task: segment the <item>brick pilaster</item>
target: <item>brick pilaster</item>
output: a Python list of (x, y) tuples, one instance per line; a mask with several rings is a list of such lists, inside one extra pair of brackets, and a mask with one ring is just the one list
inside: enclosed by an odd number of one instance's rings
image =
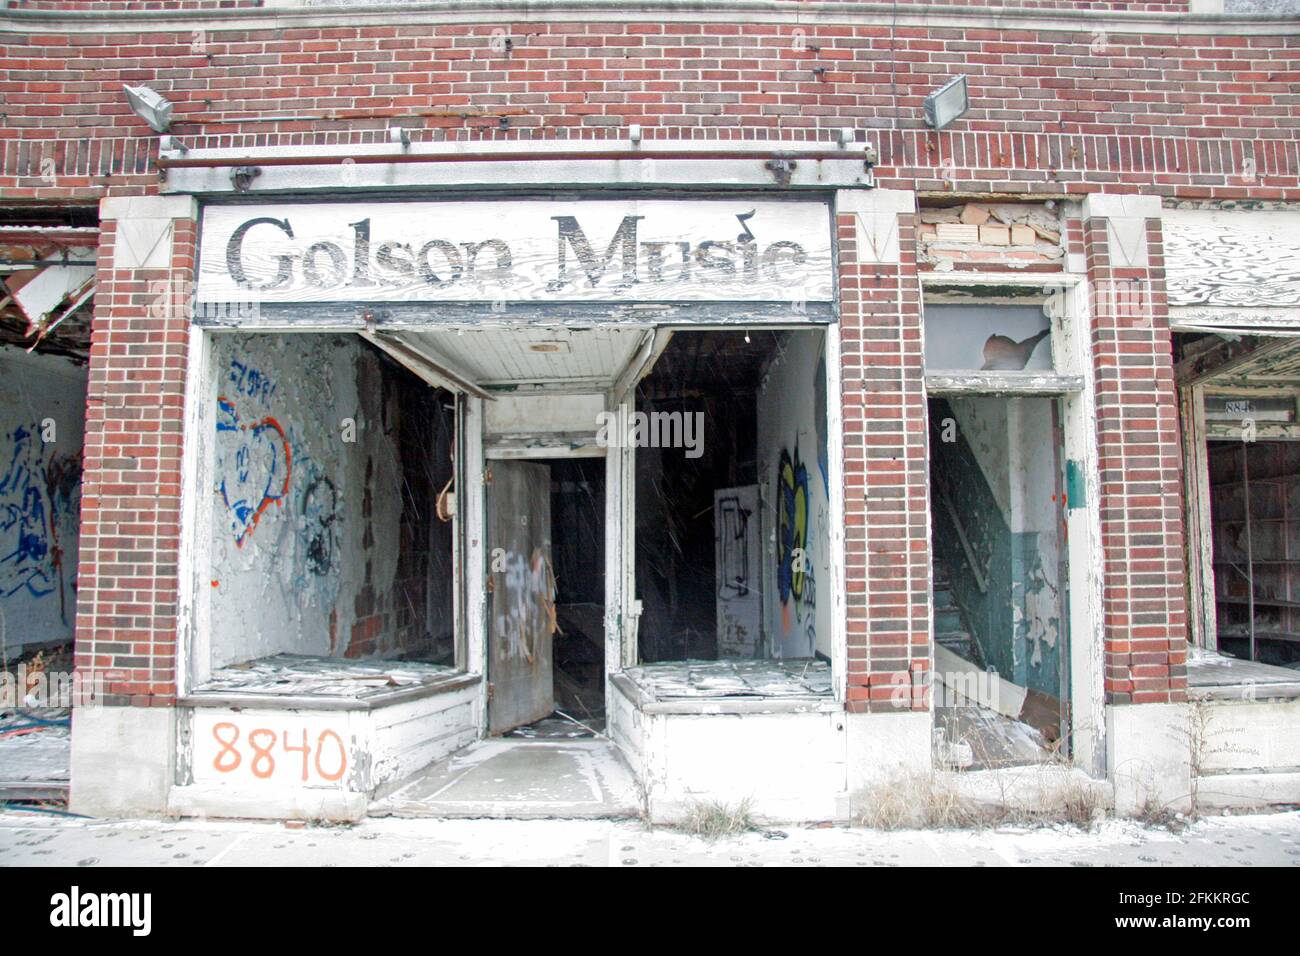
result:
[(106, 704), (170, 706), (176, 696), (178, 555), (183, 409), (188, 324), (187, 305), (196, 249), (194, 202), (188, 198), (107, 198), (101, 205), (101, 230), (88, 386), (75, 661), (82, 678), (103, 680)]
[(1169, 322), (1165, 295), (1159, 198), (1146, 196), (1095, 194), (1084, 200), (1083, 237), (1091, 296), (1093, 360), (1096, 372), (1098, 441), (1101, 486), (1105, 694), (1108, 703), (1157, 703), (1185, 701), (1187, 622), (1181, 502), (1181, 458)]
[(927, 419), (923, 381), (920, 292), (916, 270), (914, 194), (909, 191), (875, 190), (868, 192), (840, 192), (837, 204), (841, 309), (846, 545), (847, 629), (847, 704), (850, 711), (923, 710), (929, 706), (925, 678), (930, 662)]

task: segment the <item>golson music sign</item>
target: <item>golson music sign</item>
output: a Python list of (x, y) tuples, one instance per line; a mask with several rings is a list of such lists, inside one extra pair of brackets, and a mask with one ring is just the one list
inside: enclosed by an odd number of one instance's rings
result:
[(830, 213), (823, 202), (701, 200), (560, 202), (518, 201), (341, 203), (207, 206), (203, 212), (196, 300), (201, 303), (612, 301), (830, 301), (833, 295)]

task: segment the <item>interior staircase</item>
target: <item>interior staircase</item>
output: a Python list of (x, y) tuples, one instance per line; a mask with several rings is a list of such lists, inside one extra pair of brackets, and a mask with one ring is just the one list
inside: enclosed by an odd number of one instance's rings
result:
[(934, 633), (936, 642), (968, 661), (983, 669), (987, 666), (979, 646), (967, 624), (965, 614), (953, 597), (946, 562), (936, 556), (932, 560), (932, 602), (934, 617)]

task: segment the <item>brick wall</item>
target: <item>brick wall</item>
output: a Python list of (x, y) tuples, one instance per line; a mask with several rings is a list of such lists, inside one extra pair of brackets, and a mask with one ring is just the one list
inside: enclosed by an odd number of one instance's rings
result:
[(1092, 347), (1096, 378), (1098, 451), (1100, 460), (1103, 567), (1104, 677), (1107, 700), (1118, 703), (1174, 702), (1186, 699), (1187, 622), (1182, 510), (1181, 453), (1168, 314), (1165, 297), (1160, 220), (1145, 220), (1145, 255), (1141, 255), (1130, 237), (1116, 237), (1103, 217), (1079, 223), (1092, 291)]
[[(1083, 184), (1146, 185), (1166, 194), (1275, 197), (1299, 195), (1300, 35), (1230, 35), (1126, 33), (1104, 19), (1062, 21), (1061, 29), (896, 26), (883, 21), (836, 24), (550, 23), (433, 24), (265, 28), (233, 11), (197, 30), (173, 24), (125, 35), (84, 27), (73, 33), (6, 34), (0, 46), (0, 92), (4, 99), (0, 188), (15, 197), (97, 197), (111, 187), (148, 191), (157, 185), (151, 166), (154, 139), (122, 100), (122, 83), (150, 83), (176, 102), (176, 133), (193, 146), (379, 141), (390, 124), (412, 126), (415, 138), (606, 138), (637, 122), (649, 136), (828, 140), (839, 127), (854, 126), (880, 144), (882, 181), (938, 189), (958, 186), (1077, 192)], [(922, 127), (923, 95), (958, 71), (969, 75), (974, 108), (952, 133), (935, 134)], [(261, 111), (308, 117), (273, 123), (242, 121)]]
[(848, 662), (847, 699), (851, 711), (921, 709), (928, 707), (924, 678), (929, 659), (930, 566), (928, 528), (927, 412), (924, 394), (919, 283), (917, 279), (914, 216), (908, 213), (897, 218), (898, 256), (875, 256), (860, 248), (855, 215), (839, 216), (841, 366), (844, 440)]
[(76, 654), (76, 666), (87, 678), (93, 671), (103, 675), (106, 703), (171, 704), (176, 692), (177, 597), (182, 423), (188, 321), (185, 298), (193, 270), (197, 236), (194, 221), (174, 221), (172, 268), (117, 268), (113, 259), (119, 239), (116, 220), (102, 223), (93, 326), (84, 453)]

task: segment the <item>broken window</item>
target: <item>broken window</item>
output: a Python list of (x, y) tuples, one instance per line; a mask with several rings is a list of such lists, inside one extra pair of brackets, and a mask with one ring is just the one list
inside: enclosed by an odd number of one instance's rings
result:
[[(226, 334), (212, 336), (210, 394), (214, 422), (210, 460), (210, 535), (206, 689), (354, 695), (424, 681), (451, 670), (456, 664), (454, 481), (456, 406), (452, 394), (431, 387), (357, 336), (333, 334)], [(365, 667), (358, 662), (407, 662), (407, 666)]]
[[(1300, 444), (1293, 441), (1222, 440), (1208, 442), (1208, 459), (1216, 620), (1219, 649), (1235, 657), (1283, 665), (1300, 660)], [(1272, 401), (1238, 399), (1236, 424), (1253, 416), (1294, 415), (1295, 397)], [(1210, 420), (1216, 407), (1231, 405), (1231, 401), (1206, 398), (1206, 419)]]
[[(823, 331), (751, 331), (678, 331), (636, 393), (637, 422), (644, 430), (636, 450), (636, 587), (643, 608), (639, 623), (639, 656), (643, 662), (688, 661), (820, 660), (819, 674), (831, 657), (828, 448)], [(745, 683), (737, 670), (725, 679)]]
[(925, 312), (925, 366), (927, 371), (985, 371), (994, 372), (1053, 371), (1053, 361), (1049, 319), (1042, 305), (926, 305)]

